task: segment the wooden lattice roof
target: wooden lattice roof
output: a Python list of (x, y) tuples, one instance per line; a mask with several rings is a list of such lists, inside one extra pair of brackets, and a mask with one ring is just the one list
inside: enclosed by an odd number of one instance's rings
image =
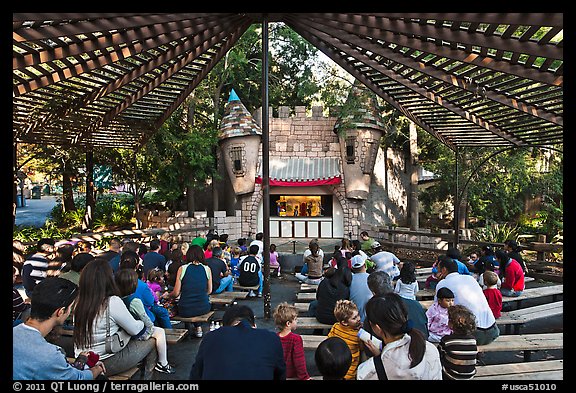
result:
[[(424, 13), (268, 13), (269, 22), (284, 22), (396, 109), (451, 148), (462, 146), (508, 146), (551, 145), (563, 143), (563, 15), (559, 13)], [(263, 14), (217, 13), (13, 13), (13, 132), (16, 141), (67, 146), (122, 147), (134, 148), (142, 145), (184, 100), (252, 23), (261, 23)]]

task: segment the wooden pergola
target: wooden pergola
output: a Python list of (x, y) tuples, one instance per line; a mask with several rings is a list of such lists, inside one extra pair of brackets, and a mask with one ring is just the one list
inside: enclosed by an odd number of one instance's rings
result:
[(281, 22), (286, 24), (414, 123), (457, 153), (459, 147), (495, 147), (504, 148), (560, 145), (563, 140), (563, 13), (238, 13), (13, 13), (13, 143), (51, 144), (90, 151), (94, 148), (138, 148), (144, 145), (251, 25), (257, 23), (263, 25), (262, 124), (262, 153), (264, 232), (264, 314), (270, 318), (269, 273), (269, 213), (268, 64), (268, 22)]
[(563, 14), (529, 13), (425, 13), (278, 13), (274, 14), (238, 13), (14, 13), (13, 18), (13, 137), (16, 142), (50, 144), (65, 146), (136, 148), (142, 146), (220, 60), (251, 24), (266, 21), (285, 23), (408, 118), (452, 149), (462, 146), (530, 146), (562, 144), (563, 137)]

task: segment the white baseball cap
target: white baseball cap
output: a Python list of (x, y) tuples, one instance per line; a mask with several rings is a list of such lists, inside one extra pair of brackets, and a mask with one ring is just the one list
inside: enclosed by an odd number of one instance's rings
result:
[(377, 241), (375, 241), (373, 242), (371, 247), (374, 248), (380, 247), (382, 245)]
[(361, 255), (356, 255), (351, 258), (351, 262), (352, 268), (359, 268), (365, 265), (365, 262), (366, 258)]

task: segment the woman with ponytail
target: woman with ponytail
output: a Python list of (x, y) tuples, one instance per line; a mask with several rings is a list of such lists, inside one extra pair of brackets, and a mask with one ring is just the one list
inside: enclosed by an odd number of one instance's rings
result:
[(402, 379), (415, 380), (442, 380), (442, 366), (437, 348), (426, 340), (420, 331), (413, 328), (413, 323), (408, 317), (407, 310), (400, 296), (395, 293), (388, 293), (382, 296), (375, 296), (368, 301), (365, 308), (366, 316), (374, 333), (383, 343), (382, 352), (370, 341), (364, 341), (364, 345), (374, 356), (360, 364), (357, 373), (357, 379), (362, 380)]

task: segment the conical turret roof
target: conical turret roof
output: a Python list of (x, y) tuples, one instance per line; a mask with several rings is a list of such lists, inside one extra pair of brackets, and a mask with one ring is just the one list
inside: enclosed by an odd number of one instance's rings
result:
[(357, 80), (355, 80), (344, 105), (334, 127), (334, 132), (337, 133), (341, 130), (366, 128), (370, 128), (385, 131), (385, 127), (380, 113), (381, 113), (375, 94), (363, 85)]
[(262, 133), (261, 129), (255, 121), (252, 116), (240, 100), (233, 88), (232, 90), (225, 108), (225, 112), (221, 124), (219, 137), (221, 140), (226, 138), (251, 135), (261, 135)]

